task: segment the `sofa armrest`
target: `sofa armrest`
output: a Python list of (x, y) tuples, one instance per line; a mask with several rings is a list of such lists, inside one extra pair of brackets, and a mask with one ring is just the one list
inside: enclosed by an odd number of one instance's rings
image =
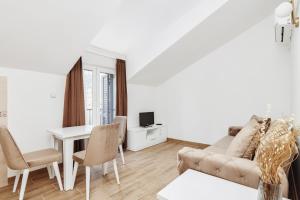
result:
[(230, 126), (228, 129), (228, 135), (231, 136), (235, 136), (240, 132), (243, 127), (244, 126)]
[[(196, 149), (187, 147), (185, 147), (178, 152), (178, 170), (180, 174), (188, 169), (192, 169), (211, 175), (244, 185), (250, 187), (257, 189), (260, 179), (261, 172), (255, 161), (250, 160), (236, 157), (226, 156), (228, 155), (214, 153), (207, 150)], [(288, 193), (288, 186), (287, 177), (283, 171), (282, 178), (282, 187), (283, 195), (286, 197)]]

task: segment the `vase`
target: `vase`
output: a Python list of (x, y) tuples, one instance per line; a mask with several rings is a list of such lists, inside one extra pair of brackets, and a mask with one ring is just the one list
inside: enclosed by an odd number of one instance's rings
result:
[(258, 191), (258, 200), (280, 200), (282, 199), (282, 195), (281, 186), (280, 184), (273, 184), (265, 183), (261, 180), (259, 184)]

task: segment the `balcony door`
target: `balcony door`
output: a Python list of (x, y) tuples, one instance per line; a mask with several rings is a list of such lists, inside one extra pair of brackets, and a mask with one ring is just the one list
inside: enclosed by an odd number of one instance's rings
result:
[(109, 70), (104, 68), (92, 67), (84, 67), (84, 82), (85, 102), (85, 106), (86, 124), (93, 125), (101, 125), (108, 124), (112, 123), (113, 119), (115, 116), (115, 73), (113, 70)]

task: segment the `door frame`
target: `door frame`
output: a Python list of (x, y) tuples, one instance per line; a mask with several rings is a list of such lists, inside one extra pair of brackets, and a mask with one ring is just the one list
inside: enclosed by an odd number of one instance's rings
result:
[[(94, 66), (86, 64), (87, 65), (83, 66), (83, 70), (88, 70), (93, 72), (92, 75), (93, 75), (92, 82), (93, 80), (92, 96), (93, 100), (92, 101), (92, 124), (95, 125), (99, 125), (100, 123), (100, 85), (98, 84), (100, 80), (100, 73), (103, 73), (114, 74), (112, 75), (116, 76), (116, 70), (113, 68), (97, 66)], [(116, 86), (115, 82), (116, 78), (114, 78), (114, 91), (116, 94)]]

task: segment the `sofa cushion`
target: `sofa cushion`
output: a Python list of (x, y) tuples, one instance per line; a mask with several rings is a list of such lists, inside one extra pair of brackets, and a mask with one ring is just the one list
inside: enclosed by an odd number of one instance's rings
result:
[(215, 153), (225, 154), (228, 147), (234, 138), (233, 136), (226, 136), (224, 137), (216, 142), (216, 143), (204, 149), (205, 151), (209, 151)]
[(253, 160), (256, 150), (257, 149), (260, 142), (260, 140), (266, 133), (269, 128), (271, 122), (271, 118), (265, 118), (261, 121), (259, 130), (256, 133), (252, 139), (248, 147), (243, 156), (243, 158), (250, 159), (248, 160)]
[(234, 138), (233, 136), (226, 136), (224, 137), (216, 142), (216, 143), (204, 149), (206, 151), (212, 152), (214, 153), (225, 154), (228, 147)]
[(266, 117), (262, 117), (255, 115), (251, 115), (253, 116), (249, 119), (252, 120), (250, 119), (255, 119), (259, 124), (260, 122), (260, 124), (264, 122), (265, 118)]
[(235, 137), (231, 136), (226, 136), (224, 137), (219, 140), (214, 144), (211, 146), (215, 146), (223, 149), (227, 149), (231, 143), (232, 141)]
[(232, 141), (228, 148), (226, 152), (227, 155), (238, 157), (243, 157), (249, 146), (251, 142), (251, 141), (259, 129), (260, 127), (259, 123), (254, 119), (251, 119), (235, 137)]
[(243, 126), (230, 126), (228, 129), (228, 135), (231, 136), (235, 136), (242, 130)]

